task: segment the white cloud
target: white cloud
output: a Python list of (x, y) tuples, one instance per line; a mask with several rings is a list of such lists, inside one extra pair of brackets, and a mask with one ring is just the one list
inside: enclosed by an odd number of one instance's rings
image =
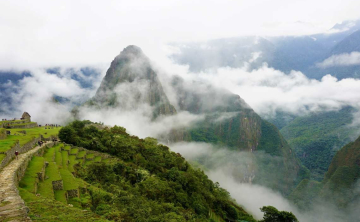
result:
[(125, 1), (121, 0), (117, 1), (110, 0), (106, 1), (73, 1), (69, 0), (57, 1), (36, 0), (32, 1), (25, 1), (1, 0), (0, 5), (0, 69), (26, 69), (32, 67), (70, 66), (80, 66), (102, 64), (107, 64), (124, 48), (128, 45), (133, 44), (140, 46), (149, 56), (151, 51), (156, 51), (165, 43), (177, 41), (191, 41), (249, 35), (300, 35), (313, 33), (324, 32), (337, 22), (357, 18), (360, 2), (349, 0), (290, 1), (278, 0), (271, 1), (257, 0), (252, 1), (212, 0), (201, 0), (197, 1), (183, 0), (168, 1), (164, 0), (149, 1), (141, 0)]
[(317, 64), (317, 67), (323, 68), (334, 67), (343, 66), (347, 66), (360, 65), (360, 52), (354, 51), (353, 52), (334, 55), (331, 56), (320, 63)]
[(247, 71), (246, 67), (242, 68), (232, 68), (226, 67), (217, 69), (217, 71), (212, 73), (206, 73), (192, 74), (186, 73), (182, 75), (188, 78), (195, 78), (203, 82), (209, 82), (214, 85), (221, 88), (227, 89), (243, 98), (258, 114), (270, 114), (277, 110), (281, 110), (297, 114), (305, 114), (310, 111), (337, 110), (345, 106), (349, 105), (360, 108), (360, 80), (356, 79), (345, 79), (339, 80), (330, 75), (326, 75), (320, 80), (310, 79), (300, 72), (296, 71), (291, 71), (289, 75), (274, 69), (264, 64), (261, 68), (251, 71)]
[[(95, 87), (85, 89), (80, 86), (79, 82), (72, 79), (67, 69), (60, 70), (58, 75), (48, 73), (43, 69), (35, 69), (31, 71), (31, 76), (26, 77), (18, 82), (17, 84), (11, 83), (13, 87), (9, 91), (10, 97), (13, 99), (12, 104), (15, 105), (15, 113), (7, 113), (7, 118), (19, 117), (24, 111), (29, 112), (33, 120), (38, 122), (40, 124), (54, 123), (63, 124), (70, 118), (70, 111), (75, 104), (84, 102), (92, 96), (98, 85), (99, 79), (94, 79), (94, 77), (89, 77), (95, 85)], [(54, 96), (58, 96), (67, 99), (68, 101), (61, 103), (55, 103), (53, 100)], [(4, 110), (10, 111), (10, 107)], [(76, 70), (70, 73), (76, 73)]]

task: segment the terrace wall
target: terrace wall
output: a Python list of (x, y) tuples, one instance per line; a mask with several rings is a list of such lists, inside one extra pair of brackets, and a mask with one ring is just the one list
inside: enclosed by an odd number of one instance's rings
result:
[(1, 153), (6, 155), (6, 156), (2, 161), (0, 164), (0, 169), (1, 169), (7, 165), (14, 157), (15, 159), (15, 151), (17, 151), (21, 154), (26, 152), (33, 148), (35, 144), (42, 139), (41, 135), (40, 137), (35, 138), (31, 141), (25, 144), (21, 147), (18, 141), (12, 148), (5, 152), (3, 152)]

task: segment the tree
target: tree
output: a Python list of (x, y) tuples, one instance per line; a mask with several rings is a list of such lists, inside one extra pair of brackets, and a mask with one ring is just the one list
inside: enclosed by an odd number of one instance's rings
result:
[(275, 207), (271, 206), (265, 206), (259, 209), (263, 212), (264, 212), (264, 216), (262, 221), (261, 219), (260, 222), (298, 222), (298, 221), (294, 214), (290, 212), (284, 211), (278, 211)]

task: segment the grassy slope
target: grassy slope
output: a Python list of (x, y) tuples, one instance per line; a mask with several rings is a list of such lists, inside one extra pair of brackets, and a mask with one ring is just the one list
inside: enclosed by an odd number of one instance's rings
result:
[(71, 207), (66, 204), (60, 202), (50, 198), (46, 198), (41, 196), (38, 197), (24, 189), (19, 189), (21, 197), (23, 198), (30, 210), (29, 214), (30, 218), (34, 221), (42, 221), (53, 222), (57, 221), (76, 222), (88, 222), (96, 221), (103, 222), (108, 221), (89, 211), (84, 211), (81, 209), (75, 207)]
[[(84, 181), (72, 175), (73, 165), (79, 162), (74, 154), (69, 156), (67, 151), (61, 151), (62, 144), (59, 145), (46, 149), (43, 157), (34, 157), (30, 162), (24, 177), (20, 183), (20, 194), (30, 209), (29, 215), (33, 220), (52, 221), (106, 221), (90, 211), (82, 211), (80, 203), (90, 201), (88, 196), (81, 195), (81, 199), (71, 199), (67, 200), (65, 195), (67, 190), (77, 189), (83, 187), (101, 192), (105, 192), (88, 184)], [(40, 171), (45, 161), (50, 163), (46, 169), (46, 179), (38, 184), (38, 193), (41, 196), (35, 196), (34, 190), (36, 179), (36, 173)], [(64, 190), (58, 190), (54, 191), (52, 187), (52, 181), (56, 180), (63, 180)], [(77, 148), (74, 152), (70, 149), (70, 145), (63, 148), (73, 153), (77, 153)], [(101, 160), (101, 157), (92, 154), (97, 160)], [(69, 207), (67, 203), (71, 203), (74, 207)], [(86, 156), (86, 151), (83, 151), (83, 156)], [(70, 164), (66, 163), (69, 158)]]
[(41, 171), (44, 165), (44, 157), (42, 157), (34, 156), (30, 162), (24, 176), (22, 180), (20, 181), (19, 186), (30, 192), (35, 193), (35, 184), (37, 180), (37, 173)]
[[(52, 129), (46, 129), (43, 127), (35, 127), (37, 128), (23, 129), (12, 129), (10, 130), (12, 135), (9, 136), (5, 139), (0, 141), (0, 152), (4, 152), (8, 150), (18, 141), (19, 141), (20, 145), (21, 146), (29, 142), (34, 138), (43, 135), (45, 139), (53, 135), (57, 135), (59, 131), (61, 128), (60, 127)], [(26, 134), (21, 133), (18, 131), (24, 131), (25, 129), (26, 133)]]

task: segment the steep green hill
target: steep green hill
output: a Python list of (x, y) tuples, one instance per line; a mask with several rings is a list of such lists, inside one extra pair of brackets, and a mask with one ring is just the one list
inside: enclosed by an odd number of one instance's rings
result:
[[(302, 166), (299, 160), (279, 131), (274, 125), (262, 119), (241, 97), (223, 89), (218, 89), (210, 85), (199, 82), (187, 82), (179, 77), (174, 77), (172, 82), (177, 98), (179, 109), (195, 114), (203, 115), (204, 119), (198, 122), (188, 130), (190, 136), (188, 140), (192, 141), (207, 142), (228, 147), (233, 150), (242, 151), (247, 151), (253, 153), (253, 163), (246, 174), (254, 176), (255, 180), (253, 182), (268, 186), (287, 195), (297, 183), (308, 176), (307, 169)], [(271, 155), (267, 158), (263, 158), (264, 154)], [(238, 179), (243, 181), (243, 177)]]
[(322, 179), (329, 166), (331, 161), (337, 150), (338, 150), (347, 143), (351, 141), (351, 137), (357, 129), (348, 126), (352, 123), (353, 117), (352, 115), (354, 110), (352, 107), (346, 107), (338, 111), (313, 113), (308, 115), (296, 118), (287, 125), (281, 129), (281, 133), (295, 151), (297, 156), (306, 167), (311, 170), (312, 178), (319, 181)]
[[(89, 184), (111, 194), (91, 193), (91, 200), (90, 210), (108, 219), (130, 221), (207, 221), (211, 218), (219, 218), (218, 221), (229, 220), (236, 220), (255, 221), (243, 209), (231, 200), (228, 192), (220, 187), (217, 183), (213, 183), (202, 171), (193, 169), (180, 154), (170, 152), (168, 147), (157, 143), (157, 139), (149, 138), (143, 139), (127, 134), (124, 128), (117, 126), (100, 130), (92, 125), (87, 125), (88, 121), (76, 121), (61, 129), (58, 137), (63, 141), (92, 150), (104, 152), (118, 157), (113, 161), (109, 162), (104, 161), (90, 164), (74, 165), (74, 174)], [(93, 158), (92, 156), (86, 155), (86, 158)], [(64, 161), (59, 161), (64, 167)]]
[(304, 180), (300, 183), (290, 196), (290, 199), (303, 208), (311, 207), (311, 204), (319, 200), (334, 204), (338, 207), (345, 209), (360, 200), (360, 193), (358, 188), (360, 176), (360, 137), (355, 141), (350, 143), (341, 148), (336, 154), (332, 160), (324, 179), (321, 183), (316, 181)]

